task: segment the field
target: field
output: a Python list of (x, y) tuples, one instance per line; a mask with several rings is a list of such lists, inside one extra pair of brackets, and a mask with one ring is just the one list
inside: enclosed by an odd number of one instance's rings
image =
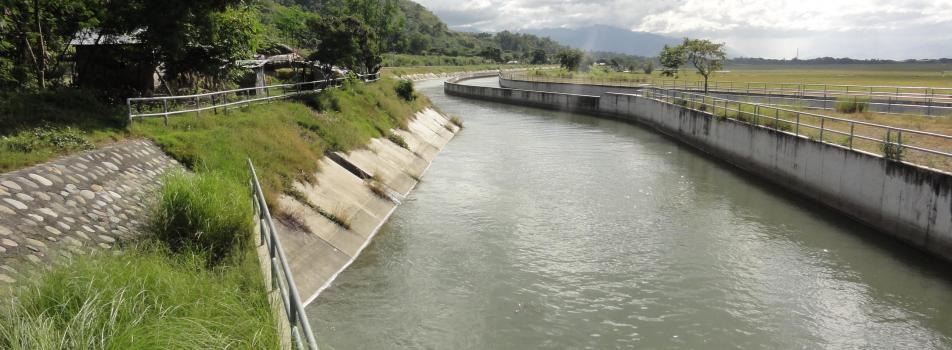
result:
[[(730, 65), (712, 76), (711, 81), (791, 83), (862, 85), (892, 86), (933, 87), (952, 88), (952, 64), (843, 64), (839, 65)], [(704, 80), (692, 70), (685, 68), (677, 78), (661, 76), (660, 71), (656, 69), (651, 75), (640, 72), (608, 72), (596, 69), (585, 73), (554, 70), (542, 73), (547, 76), (558, 76), (578, 78), (593, 78), (614, 81), (636, 81), (645, 82), (653, 80), (700, 81)]]

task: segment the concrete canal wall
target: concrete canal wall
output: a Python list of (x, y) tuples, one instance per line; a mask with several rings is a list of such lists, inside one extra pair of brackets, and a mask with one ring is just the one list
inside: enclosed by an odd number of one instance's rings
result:
[[(404, 148), (385, 138), (374, 139), (364, 148), (345, 153), (329, 154), (320, 160), (320, 171), (313, 175), (318, 180), (311, 183), (296, 182), (292, 186), (302, 195), (294, 197), (282, 194), (278, 199), (278, 205), (288, 214), (276, 223), (299, 292), (306, 305), (314, 300), (346, 267), (350, 265), (370, 242), (399, 204), (410, 192), (433, 160), (459, 129), (452, 125), (446, 117), (430, 108), (416, 114), (415, 119), (409, 123), (407, 130), (392, 130), (403, 137), (409, 147)], [(387, 193), (384, 197), (373, 192), (369, 186), (370, 181), (378, 181)], [(348, 223), (347, 227), (331, 221), (328, 214)]]
[[(579, 112), (637, 122), (646, 125), (785, 188), (801, 194), (880, 231), (952, 262), (952, 175), (910, 164), (890, 161), (879, 156), (815, 141), (788, 133), (731, 119), (719, 119), (705, 113), (630, 94), (604, 93), (597, 97), (550, 92), (458, 85), (458, 81), (476, 77), (455, 78), (443, 85), (447, 94), (508, 103)], [(584, 104), (568, 105), (583, 100)], [(596, 108), (591, 108), (594, 97)]]

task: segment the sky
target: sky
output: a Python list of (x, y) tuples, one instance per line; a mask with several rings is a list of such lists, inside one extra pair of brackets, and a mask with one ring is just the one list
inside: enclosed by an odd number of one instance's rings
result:
[(494, 31), (562, 27), (573, 28), (599, 24), (677, 37), (685, 36), (710, 39), (727, 44), (729, 53), (733, 56), (776, 58), (793, 58), (799, 48), (800, 59), (826, 56), (839, 57), (899, 59), (952, 57), (952, 0), (780, 0), (764, 1), (742, 0), (515, 0), (415, 0), (435, 13), (453, 29), (472, 31)]

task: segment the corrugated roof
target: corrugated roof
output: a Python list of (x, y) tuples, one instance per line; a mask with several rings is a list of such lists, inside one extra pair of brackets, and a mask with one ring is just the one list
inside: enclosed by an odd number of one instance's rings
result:
[(78, 46), (101, 45), (130, 44), (138, 44), (139, 40), (136, 36), (144, 30), (139, 29), (130, 34), (110, 35), (101, 35), (98, 29), (86, 28), (75, 33), (73, 38), (70, 42), (70, 45)]

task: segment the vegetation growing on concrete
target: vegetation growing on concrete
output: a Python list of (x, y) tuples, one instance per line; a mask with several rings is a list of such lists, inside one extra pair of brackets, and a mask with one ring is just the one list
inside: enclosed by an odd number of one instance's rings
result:
[(462, 119), (458, 116), (455, 115), (450, 117), (450, 122), (455, 125), (459, 128), (462, 129), (463, 127), (463, 123)]
[(404, 149), (409, 149), (409, 146), (404, 138), (398, 134), (391, 132), (387, 134), (387, 139)]

